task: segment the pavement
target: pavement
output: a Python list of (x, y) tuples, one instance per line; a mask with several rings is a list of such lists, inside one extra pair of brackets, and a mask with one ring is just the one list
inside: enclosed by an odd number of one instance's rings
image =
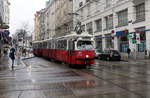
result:
[[(150, 94), (150, 80), (149, 76), (150, 70), (150, 66), (145, 64), (149, 64), (150, 60), (138, 61), (106, 61), (96, 60), (96, 64), (92, 67), (89, 69), (74, 69), (66, 67), (66, 65), (58, 64), (55, 62), (50, 62), (50, 61), (35, 57), (35, 59), (31, 53), (31, 55), (24, 57), (23, 56), (20, 62), (16, 57), (15, 67), (13, 71), (11, 68), (11, 61), (8, 56), (9, 55), (2, 56), (4, 57), (0, 60), (2, 61), (0, 65), (0, 98), (149, 98)], [(113, 69), (111, 69), (105, 66), (110, 66), (111, 64), (112, 68)], [(122, 67), (117, 67), (120, 66), (124, 66), (124, 68)]]

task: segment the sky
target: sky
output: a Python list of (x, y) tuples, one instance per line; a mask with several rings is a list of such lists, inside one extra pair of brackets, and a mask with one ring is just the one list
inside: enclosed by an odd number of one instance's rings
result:
[(11, 34), (15, 33), (16, 30), (20, 28), (21, 28), (22, 24), (24, 23), (28, 23), (30, 27), (30, 29), (33, 29), (34, 25), (34, 14), (41, 9), (45, 7), (45, 2), (48, 0), (9, 0), (11, 4), (10, 7), (10, 30)]

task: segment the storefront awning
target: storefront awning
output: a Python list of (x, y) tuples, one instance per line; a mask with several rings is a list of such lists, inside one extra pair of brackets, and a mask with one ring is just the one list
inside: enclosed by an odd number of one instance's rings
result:
[(120, 36), (124, 35), (124, 32), (122, 31), (117, 31), (116, 34), (116, 36)]

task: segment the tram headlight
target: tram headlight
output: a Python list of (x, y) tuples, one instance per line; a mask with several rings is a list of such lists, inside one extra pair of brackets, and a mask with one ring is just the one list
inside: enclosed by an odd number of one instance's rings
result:
[(89, 55), (86, 55), (86, 58), (89, 58)]

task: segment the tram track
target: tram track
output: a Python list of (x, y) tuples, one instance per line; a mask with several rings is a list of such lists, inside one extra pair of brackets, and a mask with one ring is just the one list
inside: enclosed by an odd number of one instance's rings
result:
[[(87, 74), (97, 78), (98, 79), (105, 81), (114, 85), (115, 86), (116, 86), (128, 92), (130, 92), (141, 97), (141, 98), (145, 97), (141, 95), (140, 94), (128, 89), (117, 84), (112, 82), (111, 80), (102, 78), (103, 77), (99, 77), (99, 76), (84, 70), (80, 70), (69, 68), (75, 72), (77, 72), (77, 71), (82, 73), (86, 73)], [(125, 77), (127, 76), (120, 75), (120, 76)], [(133, 78), (127, 77), (128, 78), (132, 79)], [(118, 75), (117, 73), (116, 75)]]
[[(107, 68), (104, 66), (101, 68), (91, 68), (91, 69), (99, 71), (104, 72), (104, 71), (112, 75), (112, 74), (117, 75), (122, 77), (131, 79), (139, 81), (143, 83), (150, 83), (148, 82), (144, 82), (142, 81), (143, 79), (142, 80), (134, 78), (134, 77), (122, 74), (120, 74), (119, 73), (120, 70), (120, 73), (129, 73), (129, 71), (124, 69), (119, 69), (119, 71), (118, 70), (116, 74), (116, 71), (110, 68), (111, 70), (111, 71)], [(131, 74), (133, 74), (131, 73), (136, 74), (141, 76), (138, 78), (144, 77), (146, 75), (150, 75), (148, 74), (143, 74), (139, 72), (138, 72), (131, 70), (130, 73)], [(95, 65), (94, 64), (94, 66), (95, 66)], [(102, 66), (102, 65), (101, 64), (101, 66)], [(105, 71), (105, 69), (106, 69), (106, 70)], [(86, 71), (87, 71), (87, 70), (86, 69)], [(132, 73), (131, 72), (132, 71)]]

